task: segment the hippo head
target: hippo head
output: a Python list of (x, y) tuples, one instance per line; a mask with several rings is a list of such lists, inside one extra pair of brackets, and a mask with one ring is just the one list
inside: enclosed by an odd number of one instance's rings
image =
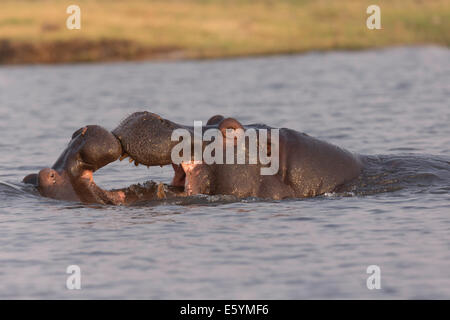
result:
[[(212, 194), (217, 190), (213, 190), (214, 184), (214, 170), (220, 167), (214, 163), (207, 163), (194, 159), (196, 129), (191, 126), (181, 125), (165, 119), (154, 113), (145, 111), (133, 113), (120, 123), (112, 132), (121, 143), (123, 153), (121, 159), (129, 157), (129, 161), (136, 165), (157, 166), (171, 165), (174, 171), (171, 186), (182, 188), (186, 195), (201, 194)], [(228, 142), (227, 130), (244, 129), (243, 125), (234, 118), (225, 118), (220, 115), (215, 115), (208, 120), (205, 126), (202, 126), (200, 134), (212, 128), (221, 136), (223, 143), (219, 143), (224, 148), (222, 154), (226, 153), (225, 148)], [(185, 156), (183, 148), (182, 152), (184, 159), (174, 161), (172, 153), (179, 154), (180, 138), (186, 138), (173, 133), (180, 128), (190, 137), (190, 155)], [(230, 165), (225, 165), (221, 167), (232, 172), (237, 176), (252, 166)], [(200, 137), (202, 155), (210, 140), (204, 140)], [(231, 142), (236, 148), (234, 137)], [(220, 183), (227, 184), (226, 180)], [(245, 152), (248, 152), (247, 145)], [(253, 166), (256, 171), (257, 166)]]
[(122, 152), (121, 144), (112, 133), (99, 126), (93, 125), (88, 125), (76, 131), (72, 136), (71, 140), (66, 148), (52, 167), (40, 170), (38, 174), (31, 174), (25, 177), (23, 181), (26, 183), (30, 183), (36, 186), (41, 195), (56, 199), (78, 201), (89, 203), (113, 203), (120, 202), (120, 198), (124, 196), (117, 192), (111, 192), (103, 190), (96, 185), (93, 180), (93, 172), (113, 161), (119, 158)]
[[(191, 188), (194, 174), (189, 174), (195, 171), (197, 175), (205, 175), (205, 171), (210, 170), (204, 165), (199, 165), (190, 161), (186, 163), (174, 163), (172, 160), (172, 150), (180, 141), (176, 139), (172, 139), (173, 132), (178, 129), (183, 129), (190, 133), (192, 138), (194, 135), (194, 128), (190, 126), (181, 125), (166, 119), (154, 113), (145, 111), (141, 112), (135, 112), (122, 121), (112, 132), (121, 143), (123, 152), (120, 160), (129, 157), (131, 162), (134, 162), (136, 166), (140, 164), (148, 166), (160, 166), (171, 165), (174, 171), (174, 175), (172, 179), (171, 185), (177, 187), (183, 188), (187, 195), (191, 194), (189, 190), (198, 188)], [(234, 119), (230, 118), (225, 119), (222, 115), (215, 115), (208, 120), (205, 126), (201, 127), (203, 131), (207, 129), (214, 128), (223, 132), (229, 128), (242, 128), (241, 124)], [(207, 145), (204, 141), (202, 149)], [(193, 143), (191, 155), (194, 149)], [(196, 183), (198, 187), (202, 183)], [(203, 174), (198, 174), (200, 170)], [(197, 170), (193, 170), (195, 166)]]
[[(88, 125), (74, 132), (68, 145), (51, 168), (44, 168), (36, 174), (29, 174), (24, 178), (23, 182), (34, 185), (42, 196), (61, 200), (76, 201), (86, 203), (115, 204), (129, 204), (139, 201), (154, 200), (184, 196), (184, 190), (176, 186), (170, 186), (160, 183), (149, 181), (143, 184), (135, 184), (125, 188), (113, 190), (104, 190), (97, 186), (93, 178), (93, 173), (104, 166), (118, 159), (124, 160), (126, 154), (121, 142), (116, 135), (97, 125)], [(155, 153), (153, 162), (148, 162), (152, 165), (160, 164), (164, 155)], [(132, 135), (137, 138), (131, 141), (133, 146), (139, 145), (143, 137)], [(159, 129), (156, 127), (154, 133)]]
[[(121, 122), (119, 126), (111, 132), (97, 125), (89, 125), (79, 129), (73, 135), (68, 145), (51, 168), (42, 169), (39, 173), (26, 176), (23, 181), (34, 185), (42, 196), (61, 200), (78, 201), (85, 203), (128, 204), (136, 200), (151, 200), (163, 197), (176, 197), (199, 193), (210, 193), (204, 187), (210, 185), (211, 170), (210, 166), (190, 161), (186, 163), (172, 163), (172, 149), (180, 142), (172, 139), (172, 133), (177, 129), (185, 129), (193, 136), (195, 128), (188, 126), (184, 126), (162, 118), (156, 114), (148, 112), (136, 112), (131, 115)], [(109, 191), (102, 189), (96, 185), (93, 179), (93, 172), (118, 159), (122, 160), (128, 157), (135, 165), (158, 166), (171, 165), (174, 170), (174, 176), (170, 186), (159, 184), (155, 187), (154, 183), (146, 184), (145, 188), (135, 189), (139, 186), (133, 185), (127, 188)], [(213, 116), (202, 129), (215, 128), (225, 136), (225, 129), (231, 129), (242, 128), (241, 124), (234, 119), (220, 116)]]

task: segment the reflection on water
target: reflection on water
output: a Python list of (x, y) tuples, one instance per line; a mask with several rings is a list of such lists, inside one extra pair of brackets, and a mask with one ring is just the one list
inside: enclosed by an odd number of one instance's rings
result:
[[(450, 298), (450, 292), (450, 229), (449, 204), (450, 110), (448, 106), (450, 95), (450, 53), (448, 49), (429, 47), (346, 53), (334, 53), (221, 61), (6, 67), (0, 67), (0, 125), (2, 131), (0, 167), (0, 298), (376, 298)], [(27, 174), (53, 164), (74, 131), (85, 124), (99, 124), (112, 130), (127, 114), (146, 109), (177, 122), (191, 124), (195, 120), (206, 120), (214, 114), (233, 116), (245, 123), (256, 122), (303, 131), (368, 157), (371, 166), (354, 190), (301, 200), (265, 201), (216, 196), (138, 204), (130, 207), (85, 205), (42, 198), (19, 181)], [(146, 168), (117, 162), (99, 170), (94, 179), (104, 188), (114, 188), (148, 180), (171, 182), (172, 168)], [(76, 292), (65, 289), (67, 265), (78, 264), (82, 271), (82, 290)], [(373, 264), (380, 266), (382, 274), (382, 290), (366, 289), (366, 267)]]

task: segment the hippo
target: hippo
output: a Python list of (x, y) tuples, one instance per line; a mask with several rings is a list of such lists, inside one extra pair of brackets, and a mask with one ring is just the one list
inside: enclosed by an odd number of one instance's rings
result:
[[(173, 138), (173, 132), (179, 128), (194, 136), (196, 128), (175, 123), (154, 113), (145, 111), (134, 113), (127, 117), (111, 132), (97, 125), (88, 125), (74, 132), (68, 145), (52, 167), (43, 169), (39, 173), (27, 175), (22, 181), (34, 185), (42, 196), (56, 199), (92, 203), (121, 205), (131, 204), (138, 201), (184, 197), (201, 194), (212, 195), (230, 195), (240, 198), (252, 197), (277, 200), (289, 198), (301, 198), (312, 197), (335, 191), (359, 176), (364, 166), (359, 156), (334, 145), (288, 128), (277, 128), (278, 141), (276, 148), (278, 167), (274, 174), (262, 175), (261, 169), (270, 165), (266, 163), (207, 163), (203, 161), (188, 159), (177, 164), (173, 160), (173, 151), (181, 141)], [(136, 165), (157, 166), (171, 165), (174, 170), (174, 176), (170, 184), (157, 183), (150, 181), (143, 185), (133, 185), (124, 189), (104, 190), (97, 186), (93, 179), (93, 172), (116, 160), (128, 159)], [(250, 129), (259, 132), (276, 129), (262, 124), (252, 124), (244, 125), (234, 118), (226, 118), (221, 115), (214, 115), (201, 128), (203, 132), (213, 128), (224, 136), (224, 149), (228, 143), (237, 151), (236, 139), (229, 133), (239, 129), (245, 131)], [(257, 138), (260, 144), (267, 144), (267, 154), (275, 153), (272, 134), (267, 134), (267, 140)], [(200, 148), (203, 152), (211, 142), (201, 140)], [(249, 141), (243, 144), (245, 156), (249, 157)], [(191, 150), (195, 149), (194, 142)]]

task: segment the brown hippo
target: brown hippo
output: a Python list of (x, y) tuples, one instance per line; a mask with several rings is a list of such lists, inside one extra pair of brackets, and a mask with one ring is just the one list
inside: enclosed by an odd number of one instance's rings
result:
[[(191, 157), (185, 161), (173, 163), (173, 149), (180, 145), (179, 139), (173, 139), (174, 130), (181, 129), (194, 137), (196, 128), (175, 123), (149, 112), (136, 112), (125, 119), (111, 132), (99, 126), (89, 125), (77, 130), (66, 148), (53, 166), (42, 170), (37, 174), (30, 174), (24, 178), (24, 182), (34, 184), (41, 195), (52, 198), (90, 203), (115, 204), (129, 204), (141, 200), (181, 197), (198, 194), (217, 194), (232, 195), (239, 198), (254, 197), (270, 199), (298, 198), (311, 197), (334, 191), (347, 182), (358, 177), (362, 169), (362, 164), (358, 156), (331, 144), (287, 128), (278, 128), (276, 144), (273, 128), (261, 124), (243, 125), (234, 119), (215, 116), (209, 119), (205, 126), (199, 128), (204, 132), (213, 128), (224, 137), (223, 154), (227, 152), (225, 147), (229, 144), (235, 152), (232, 159), (236, 160), (239, 147), (243, 147), (245, 159), (249, 159), (250, 139), (244, 139), (244, 144), (237, 145), (237, 136), (232, 136), (231, 132), (252, 130), (257, 133), (268, 130), (266, 141), (256, 134), (259, 145), (267, 145), (267, 155), (277, 155), (277, 170), (272, 174), (261, 174), (263, 168), (267, 168), (272, 165), (261, 161), (240, 163), (233, 162), (227, 163), (199, 161)], [(104, 190), (97, 186), (93, 180), (93, 173), (100, 168), (118, 159), (122, 160), (130, 156), (130, 162), (151, 166), (173, 165), (174, 175), (171, 185), (158, 184), (150, 182), (143, 186), (139, 185), (117, 190)], [(202, 140), (199, 146), (201, 152), (205, 151), (212, 142)], [(196, 142), (192, 142), (191, 150), (195, 154)], [(221, 149), (215, 149), (211, 155), (218, 155)]]

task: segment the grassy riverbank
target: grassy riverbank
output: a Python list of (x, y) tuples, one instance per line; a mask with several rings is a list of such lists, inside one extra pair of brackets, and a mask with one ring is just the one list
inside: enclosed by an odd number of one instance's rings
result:
[[(304, 52), (309, 50), (358, 49), (396, 45), (434, 44), (450, 46), (450, 7), (447, 0), (369, 0), (341, 0), (337, 1), (313, 0), (169, 0), (162, 1), (138, 0), (119, 1), (115, 0), (77, 0), (73, 1), (55, 0), (1, 0), (0, 5), (0, 63), (45, 63), (91, 61), (135, 60), (158, 58), (170, 59), (185, 58), (209, 58)], [(81, 7), (81, 30), (67, 30), (66, 25), (66, 7), (75, 3)], [(366, 25), (366, 8), (371, 4), (380, 5), (382, 30), (367, 30)]]

